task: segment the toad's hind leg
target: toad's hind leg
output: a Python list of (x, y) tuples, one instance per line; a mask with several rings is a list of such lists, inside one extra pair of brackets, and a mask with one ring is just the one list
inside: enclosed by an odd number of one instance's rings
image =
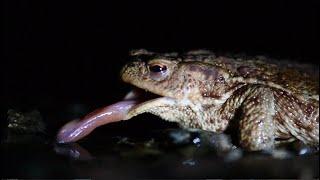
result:
[(275, 124), (273, 118), (275, 112), (274, 97), (271, 89), (264, 87), (255, 87), (243, 102), (240, 108), (242, 113), (240, 122), (239, 126), (240, 130), (240, 145), (246, 149), (252, 151), (265, 150), (269, 150), (274, 148), (275, 142)]

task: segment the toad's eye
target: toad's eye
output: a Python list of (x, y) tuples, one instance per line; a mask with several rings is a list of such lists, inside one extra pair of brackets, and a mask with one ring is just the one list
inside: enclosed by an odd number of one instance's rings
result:
[(150, 78), (157, 81), (163, 80), (168, 74), (167, 66), (160, 64), (151, 64), (150, 66), (149, 64)]
[(149, 68), (151, 72), (155, 73), (159, 73), (162, 72), (162, 73), (166, 72), (167, 68), (166, 66), (162, 65), (151, 65)]

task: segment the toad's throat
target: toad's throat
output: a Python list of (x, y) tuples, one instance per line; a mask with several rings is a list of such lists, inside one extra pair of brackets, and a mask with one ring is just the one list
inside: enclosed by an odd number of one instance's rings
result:
[(154, 94), (148, 92), (141, 89), (136, 88), (129, 92), (122, 101), (113, 104), (103, 108), (98, 109), (92, 112), (81, 119), (77, 119), (67, 123), (60, 129), (57, 135), (57, 141), (60, 143), (65, 143), (74, 142), (79, 140), (88, 135), (96, 128), (103, 125), (123, 120), (127, 120), (137, 115), (142, 113), (147, 112), (148, 108), (151, 107), (154, 102), (163, 100), (168, 101), (168, 98), (170, 101), (174, 101), (173, 98), (164, 97)]

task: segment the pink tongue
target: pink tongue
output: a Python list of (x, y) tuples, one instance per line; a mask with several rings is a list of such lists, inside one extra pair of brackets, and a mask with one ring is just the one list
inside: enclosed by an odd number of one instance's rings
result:
[(137, 101), (131, 100), (125, 100), (108, 106), (94, 111), (87, 115), (83, 118), (79, 120), (74, 120), (64, 125), (59, 131), (57, 135), (57, 140), (59, 143), (63, 143), (74, 142), (86, 136), (95, 129), (95, 128), (108, 123), (115, 122), (125, 119), (125, 117), (128, 112), (132, 107), (138, 103)]

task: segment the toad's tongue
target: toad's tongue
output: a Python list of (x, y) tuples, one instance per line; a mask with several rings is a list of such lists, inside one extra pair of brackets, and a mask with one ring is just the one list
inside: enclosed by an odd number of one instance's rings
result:
[[(126, 119), (127, 114), (134, 106), (138, 104), (138, 101), (134, 100), (124, 100), (100, 109), (94, 111), (83, 118), (79, 120), (74, 120), (64, 125), (59, 131), (57, 136), (57, 140), (59, 143), (63, 143), (74, 142), (86, 136), (96, 128), (102, 125), (123, 120)], [(130, 99), (130, 97), (126, 98), (124, 99)]]

